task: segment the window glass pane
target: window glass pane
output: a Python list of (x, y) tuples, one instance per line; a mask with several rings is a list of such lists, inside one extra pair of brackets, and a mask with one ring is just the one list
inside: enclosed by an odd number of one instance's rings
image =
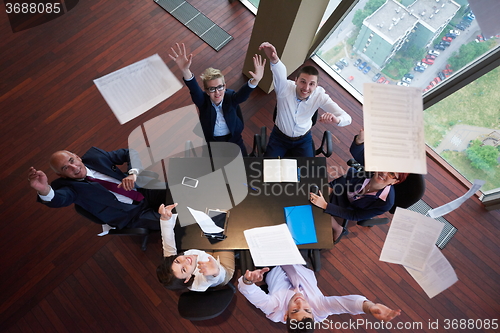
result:
[(486, 191), (500, 188), (500, 111), (499, 107), (500, 95), (500, 67), (496, 68), (436, 104), (425, 110), (424, 114), (426, 143), (431, 147), (452, 166), (471, 182), (475, 179), (481, 179), (487, 181), (480, 191)]
[(349, 85), (348, 91), (354, 90), (362, 97), (362, 87), (365, 82), (377, 82), (381, 84), (394, 84), (421, 87), (424, 92), (433, 89), (455, 73), (492, 49), (498, 47), (500, 35), (492, 36), (483, 36), (477, 21), (466, 0), (398, 0), (360, 0), (324, 42), (315, 54), (321, 67), (327, 66), (330, 71), (339, 75), (343, 86)]

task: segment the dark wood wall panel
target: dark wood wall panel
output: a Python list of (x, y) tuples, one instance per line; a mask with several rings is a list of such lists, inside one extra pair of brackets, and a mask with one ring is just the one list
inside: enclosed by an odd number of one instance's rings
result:
[[(283, 332), (284, 326), (270, 321), (238, 293), (226, 312), (215, 320), (192, 322), (178, 318), (177, 309), (178, 294), (166, 289), (158, 283), (155, 271), (162, 255), (160, 234), (151, 235), (147, 251), (141, 252), (139, 237), (95, 236), (102, 230), (99, 226), (77, 215), (73, 207), (50, 209), (38, 204), (26, 178), (28, 167), (33, 166), (46, 172), (51, 181), (57, 176), (48, 167), (48, 158), (55, 150), (68, 149), (82, 155), (91, 145), (110, 150), (126, 147), (129, 133), (144, 122), (169, 111), (192, 104), (188, 91), (185, 87), (168, 99), (137, 118), (123, 125), (119, 124), (95, 86), (93, 80), (158, 52), (179, 80), (182, 75), (168, 55), (175, 42), (184, 42), (194, 56), (192, 70), (197, 78), (208, 66), (223, 69), (228, 87), (236, 90), (249, 79), (241, 72), (255, 17), (237, 1), (213, 0), (189, 0), (193, 5), (235, 38), (218, 53), (152, 1), (99, 0), (79, 2), (73, 10), (53, 21), (13, 34), (5, 14), (0, 19), (1, 48), (0, 69), (1, 141), (0, 177), (4, 190), (0, 194), (1, 229), (0, 244), (0, 326), (2, 332), (219, 332)], [(429, 299), (402, 266), (385, 263), (378, 260), (389, 226), (369, 228), (352, 226), (349, 234), (333, 250), (321, 252), (323, 269), (317, 274), (320, 287), (328, 295), (360, 294), (403, 310), (403, 314), (395, 321), (424, 323), (424, 330), (408, 329), (403, 332), (435, 332), (427, 327), (428, 321), (451, 319), (492, 319), (500, 317), (500, 268), (498, 264), (500, 212), (487, 212), (475, 196), (446, 217), (459, 231), (443, 251), (455, 269), (460, 281), (434, 299)], [(345, 172), (349, 145), (363, 123), (361, 105), (322, 71), (319, 82), (340, 106), (353, 116), (353, 125), (341, 128), (318, 123), (313, 130), (314, 141), (319, 144), (324, 130), (330, 130), (339, 141), (334, 140), (334, 154), (328, 159), (330, 179)], [(253, 135), (264, 125), (271, 133), (275, 93), (266, 94), (258, 88), (242, 106), (245, 122), (244, 139), (248, 149), (252, 148)], [(467, 189), (443, 170), (439, 164), (429, 158), (425, 201), (432, 207), (437, 207), (463, 194)], [(338, 322), (357, 320), (360, 316), (341, 315), (330, 318)], [(374, 332), (362, 326), (358, 332)]]

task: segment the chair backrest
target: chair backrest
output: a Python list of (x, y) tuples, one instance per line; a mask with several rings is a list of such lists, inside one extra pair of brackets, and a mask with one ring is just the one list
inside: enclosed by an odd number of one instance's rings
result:
[(409, 207), (421, 199), (423, 196), (426, 188), (424, 176), (420, 174), (409, 174), (406, 180), (399, 184), (394, 185), (395, 195), (395, 202), (389, 213), (394, 214), (396, 207), (407, 208)]
[(204, 292), (200, 292), (190, 291), (182, 293), (179, 298), (178, 306), (178, 310), (181, 317), (193, 321), (206, 320), (214, 318), (222, 314), (230, 304), (236, 291), (234, 285), (229, 282), (226, 286), (218, 288), (211, 288)]
[[(121, 229), (113, 229), (109, 230), (109, 235), (128, 236), (132, 235), (137, 236), (142, 236), (143, 238), (141, 248), (144, 252), (147, 248), (148, 235), (152, 232), (146, 228), (123, 228)], [(77, 213), (90, 220), (93, 222), (100, 224), (107, 224), (101, 220), (97, 217), (80, 206), (76, 204), (74, 204), (75, 209)]]

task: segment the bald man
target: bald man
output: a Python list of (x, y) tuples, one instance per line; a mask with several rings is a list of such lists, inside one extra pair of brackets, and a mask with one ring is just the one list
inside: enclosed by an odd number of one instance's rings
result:
[[(44, 172), (31, 167), (29, 171), (28, 178), (31, 187), (37, 191), (38, 195), (37, 200), (49, 207), (56, 208), (68, 206), (74, 203), (100, 219), (104, 223), (119, 228), (134, 228), (141, 227), (156, 230), (160, 230), (158, 208), (166, 199), (166, 190), (151, 190), (136, 188), (135, 184), (140, 170), (130, 168), (130, 158), (128, 149), (121, 149), (108, 152), (92, 146), (81, 158), (77, 155), (66, 150), (55, 152), (50, 159), (50, 166), (59, 177), (49, 185), (47, 176)], [(128, 164), (128, 173), (124, 173), (116, 165)]]

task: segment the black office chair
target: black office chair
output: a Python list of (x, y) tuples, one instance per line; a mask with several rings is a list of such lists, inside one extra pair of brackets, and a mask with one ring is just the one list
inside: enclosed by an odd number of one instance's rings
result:
[[(261, 129), (260, 134), (254, 134), (254, 139), (252, 152), (248, 156), (255, 157), (260, 157), (264, 155), (267, 145), (267, 129), (264, 125)], [(330, 131), (326, 130), (323, 134), (322, 141), (318, 149), (315, 148), (314, 141), (312, 142), (314, 154), (317, 155), (322, 154), (326, 157), (330, 157), (333, 152), (333, 146), (332, 135)], [(317, 109), (311, 118), (312, 124), (311, 128), (315, 125), (318, 117), (318, 111)], [(277, 121), (276, 120), (277, 114), (277, 106), (275, 106), (273, 114), (273, 122)], [(287, 155), (284, 156), (287, 157)]]
[[(146, 228), (123, 228), (121, 229), (113, 229), (109, 230), (108, 234), (112, 235), (125, 236), (142, 236), (143, 238), (141, 246), (142, 251), (146, 251), (147, 247), (147, 243), (149, 235), (152, 232)], [(92, 221), (99, 224), (106, 224), (97, 217), (80, 206), (75, 204), (75, 209), (77, 213)]]
[(191, 321), (209, 320), (222, 314), (230, 304), (236, 291), (235, 286), (230, 282), (226, 285), (221, 287), (209, 288), (207, 291), (203, 292), (190, 291), (182, 293), (179, 298), (178, 305), (178, 311), (181, 317)]
[[(424, 176), (420, 174), (409, 174), (405, 181), (401, 183), (393, 185), (395, 193), (395, 200), (394, 204), (389, 211), (393, 215), (397, 207), (407, 208), (419, 201), (423, 196), (426, 188)], [(371, 227), (377, 225), (381, 225), (389, 223), (389, 218), (373, 218), (371, 219), (363, 220), (357, 222), (357, 225)], [(359, 171), (363, 171), (363, 167), (353, 159), (352, 159), (347, 162), (349, 166), (353, 167)], [(344, 219), (344, 226), (347, 228), (348, 221)]]

